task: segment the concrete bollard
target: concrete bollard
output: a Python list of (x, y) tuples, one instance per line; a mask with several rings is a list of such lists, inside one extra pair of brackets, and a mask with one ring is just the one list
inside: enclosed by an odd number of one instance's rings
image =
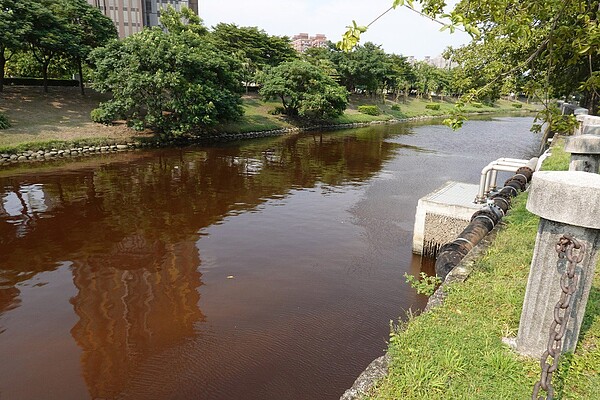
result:
[(567, 264), (565, 260), (559, 261), (555, 247), (560, 238), (565, 234), (571, 235), (586, 247), (585, 253), (582, 261), (576, 266), (576, 274), (579, 278), (576, 292), (573, 295), (567, 327), (562, 346), (562, 352), (573, 352), (576, 346), (598, 258), (598, 249), (600, 245), (600, 175), (577, 171), (561, 172), (550, 171), (534, 173), (527, 205), (527, 209), (541, 218), (536, 241), (515, 348), (521, 354), (539, 358), (547, 348), (549, 340), (550, 326), (554, 319), (554, 308), (561, 295), (560, 280), (565, 271)]
[(583, 114), (575, 115), (578, 122), (578, 127), (574, 130), (574, 135), (587, 134), (592, 134), (596, 135), (600, 134), (600, 117), (591, 115)]
[(598, 174), (600, 167), (600, 136), (596, 135), (584, 134), (586, 135), (579, 135), (568, 138), (565, 147), (565, 151), (571, 153), (571, 158), (569, 170), (572, 171), (580, 171)]

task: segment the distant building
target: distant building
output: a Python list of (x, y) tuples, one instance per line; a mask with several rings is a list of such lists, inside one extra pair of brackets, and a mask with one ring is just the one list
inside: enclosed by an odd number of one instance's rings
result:
[(452, 61), (448, 59), (446, 59), (440, 55), (439, 56), (431, 58), (429, 58), (426, 62), (430, 65), (443, 69), (449, 69), (454, 67), (457, 65), (454, 63), (452, 63)]
[(198, 0), (87, 0), (89, 4), (100, 9), (101, 12), (112, 20), (116, 26), (120, 39), (141, 31), (144, 27), (159, 26), (160, 10), (170, 4), (178, 10), (180, 10), (182, 6), (186, 6), (193, 10), (197, 15), (198, 11)]
[[(429, 65), (442, 69), (450, 69), (456, 67), (458, 63), (455, 63), (450, 60), (446, 59), (439, 55), (440, 56), (433, 57), (429, 56), (425, 56), (421, 61)], [(407, 56), (406, 58), (408, 63), (412, 65), (419, 61), (413, 56)]]
[(300, 33), (292, 37), (292, 45), (297, 52), (301, 53), (305, 51), (309, 48), (317, 47), (326, 48), (328, 40), (324, 34), (316, 34), (315, 36), (311, 36), (307, 33)]

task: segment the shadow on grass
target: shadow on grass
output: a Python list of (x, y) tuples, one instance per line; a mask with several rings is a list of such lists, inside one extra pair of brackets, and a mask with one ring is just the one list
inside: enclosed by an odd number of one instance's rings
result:
[(255, 107), (259, 107), (263, 104), (262, 103), (259, 99), (255, 98), (248, 97), (244, 98), (244, 104), (250, 106)]

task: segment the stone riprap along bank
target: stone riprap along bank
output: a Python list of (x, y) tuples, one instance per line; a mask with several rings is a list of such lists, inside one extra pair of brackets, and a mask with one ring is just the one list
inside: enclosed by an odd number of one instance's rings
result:
[(28, 150), (23, 152), (12, 154), (7, 154), (5, 153), (0, 155), (0, 165), (2, 165), (26, 161), (42, 161), (54, 159), (86, 155), (100, 153), (105, 153), (129, 150), (140, 146), (139, 144), (133, 143), (127, 143), (129, 144), (124, 144), (100, 146), (87, 146), (74, 148), (63, 150), (54, 149), (48, 150), (37, 150), (39, 151)]

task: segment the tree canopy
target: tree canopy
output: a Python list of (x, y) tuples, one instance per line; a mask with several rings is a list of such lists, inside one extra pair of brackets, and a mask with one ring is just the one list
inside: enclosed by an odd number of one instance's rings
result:
[(236, 54), (243, 53), (243, 57), (248, 59), (261, 70), (266, 66), (276, 66), (283, 62), (292, 60), (299, 57), (291, 45), (290, 37), (269, 35), (263, 30), (256, 27), (240, 27), (234, 24), (219, 23), (212, 30), (212, 39), (218, 47), (227, 51), (232, 55)]
[(285, 114), (310, 119), (321, 120), (341, 115), (345, 109), (348, 102), (348, 92), (338, 84), (319, 67), (305, 61), (296, 60), (283, 63), (267, 71), (263, 78), (260, 92), (265, 98), (281, 100)]
[[(4, 74), (6, 63), (15, 51), (24, 48), (25, 38), (31, 31), (33, 27), (33, 15), (35, 10), (40, 10), (38, 5), (26, 0), (0, 0), (0, 93), (3, 89), (4, 79)], [(6, 56), (8, 51), (12, 52), (10, 56)]]
[(224, 51), (238, 60), (242, 68), (240, 71), (247, 92), (250, 85), (257, 80), (257, 74), (264, 70), (266, 67), (278, 65), (283, 62), (297, 59), (298, 55), (291, 45), (290, 39), (285, 36), (273, 36), (256, 27), (240, 27), (234, 24), (219, 23), (213, 29), (211, 33), (210, 38), (218, 48)]
[(581, 93), (581, 104), (593, 111), (597, 109), (598, 89), (600, 82), (598, 53), (600, 49), (600, 28), (597, 23), (600, 12), (598, 1), (563, 1), (553, 0), (518, 2), (513, 0), (491, 1), (478, 0), (469, 2), (463, 1), (457, 5), (456, 10), (478, 26), (482, 36), (474, 44), (476, 56), (480, 58), (486, 50), (494, 55), (495, 63), (488, 63), (487, 71), (504, 79), (514, 76), (526, 76), (533, 86), (544, 90), (548, 97), (567, 97)]
[(378, 46), (370, 42), (366, 42), (363, 46), (358, 46), (353, 53), (346, 53), (336, 52), (333, 56), (339, 72), (341, 76), (341, 80), (348, 90), (353, 90), (359, 88), (369, 93), (373, 93), (387, 83), (387, 78), (391, 73), (392, 66), (386, 53)]
[[(458, 28), (471, 34), (473, 41), (468, 46), (450, 51), (452, 58), (461, 65), (457, 76), (461, 76), (461, 84), (468, 95), (467, 100), (478, 98), (493, 98), (498, 96), (502, 88), (507, 89), (506, 81), (515, 88), (517, 84), (523, 89), (535, 94), (543, 93), (541, 100), (559, 97), (570, 99), (574, 96), (593, 113), (597, 112), (600, 83), (600, 62), (598, 57), (600, 50), (600, 1), (582, 0), (533, 0), (524, 2), (519, 0), (461, 0), (448, 12), (445, 0), (394, 0), (389, 10), (402, 6), (411, 8), (418, 4), (423, 14), (431, 18), (445, 20), (443, 30), (454, 31)], [(368, 27), (353, 23), (337, 45), (346, 51), (354, 48)], [(448, 120), (452, 124), (458, 120)]]
[[(218, 50), (209, 40), (205, 40), (201, 26), (194, 26), (184, 29), (176, 22), (174, 31), (164, 30), (158, 27), (148, 29), (119, 41), (113, 41), (106, 46), (93, 51), (91, 57), (96, 67), (95, 87), (102, 92), (110, 91), (114, 97), (92, 112), (93, 119), (98, 122), (109, 123), (118, 119), (124, 119), (136, 129), (151, 128), (164, 137), (178, 136), (199, 131), (224, 120), (236, 118), (242, 114), (240, 91), (241, 85), (238, 73), (240, 66), (235, 59)], [(188, 21), (190, 25), (201, 25), (200, 19)], [(165, 15), (177, 17), (179, 12), (172, 10)], [(169, 21), (165, 21), (164, 27), (170, 27)], [(177, 22), (181, 18), (170, 18)], [(185, 9), (180, 15), (185, 17)]]
[[(81, 75), (81, 62), (86, 59), (92, 48), (97, 47), (116, 37), (116, 30), (111, 20), (103, 15), (99, 10), (91, 6), (84, 0), (0, 0), (0, 68), (2, 72), (0, 83), (1, 91), (7, 61), (16, 54), (20, 52), (29, 52), (38, 63), (44, 80), (44, 90), (47, 91), (48, 70), (52, 61), (62, 57), (63, 60), (76, 60)], [(11, 56), (6, 57), (9, 51)]]

